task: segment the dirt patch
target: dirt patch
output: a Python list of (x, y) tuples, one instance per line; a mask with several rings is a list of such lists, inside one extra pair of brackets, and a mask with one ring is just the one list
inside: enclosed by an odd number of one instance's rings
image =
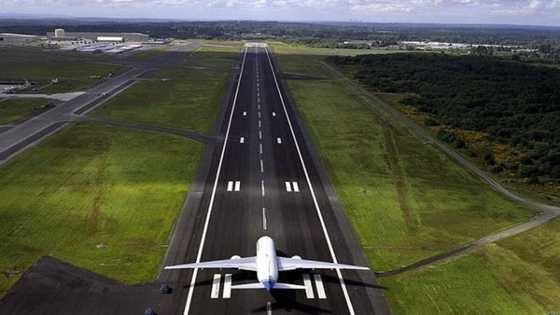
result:
[(384, 131), (385, 151), (386, 149), (385, 159), (388, 166), (391, 171), (395, 187), (400, 208), (402, 212), (404, 221), (408, 232), (412, 232), (416, 231), (416, 226), (408, 200), (408, 186), (405, 175), (400, 164), (398, 153), (398, 147), (396, 142), (393, 128), (385, 124), (383, 129)]

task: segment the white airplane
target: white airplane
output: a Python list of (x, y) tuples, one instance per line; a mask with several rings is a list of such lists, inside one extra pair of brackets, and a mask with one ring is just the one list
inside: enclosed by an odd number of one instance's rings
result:
[(218, 269), (227, 268), (250, 271), (256, 271), (259, 283), (253, 283), (236, 285), (234, 289), (265, 289), (269, 291), (272, 289), (301, 289), (302, 286), (293, 284), (283, 283), (277, 283), (279, 271), (287, 271), (299, 269), (341, 269), (364, 270), (369, 270), (369, 268), (358, 266), (309, 260), (305, 260), (298, 256), (289, 257), (277, 257), (274, 241), (269, 236), (263, 236), (257, 240), (256, 256), (252, 257), (246, 257), (234, 256), (229, 259), (178, 265), (165, 267), (166, 270), (175, 269), (192, 269), (199, 268), (203, 269), (212, 268)]

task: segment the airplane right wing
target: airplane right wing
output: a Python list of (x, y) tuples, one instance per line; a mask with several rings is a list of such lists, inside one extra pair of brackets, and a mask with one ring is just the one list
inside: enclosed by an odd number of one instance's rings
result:
[(342, 264), (310, 260), (306, 260), (298, 258), (278, 257), (278, 267), (279, 271), (283, 271), (299, 269), (340, 269), (363, 270), (369, 270), (369, 267), (364, 267), (352, 265)]
[(171, 266), (167, 266), (163, 269), (169, 270), (176, 269), (192, 269), (196, 268), (205, 269), (230, 269), (228, 268), (252, 271), (256, 271), (256, 257), (246, 257), (244, 258), (235, 258), (223, 260), (210, 261), (197, 263), (186, 264)]

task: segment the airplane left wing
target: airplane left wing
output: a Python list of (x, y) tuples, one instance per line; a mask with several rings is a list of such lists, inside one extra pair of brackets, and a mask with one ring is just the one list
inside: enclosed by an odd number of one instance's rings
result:
[(339, 269), (362, 270), (369, 270), (369, 268), (367, 267), (343, 264), (339, 264), (326, 262), (310, 260), (307, 260), (296, 258), (278, 257), (278, 270), (283, 271), (299, 269)]
[(227, 268), (252, 271), (256, 270), (256, 257), (246, 257), (244, 258), (235, 258), (223, 260), (210, 261), (197, 263), (186, 264), (171, 266), (167, 266), (163, 269), (169, 270), (174, 269), (192, 269), (196, 268), (203, 269), (229, 269)]

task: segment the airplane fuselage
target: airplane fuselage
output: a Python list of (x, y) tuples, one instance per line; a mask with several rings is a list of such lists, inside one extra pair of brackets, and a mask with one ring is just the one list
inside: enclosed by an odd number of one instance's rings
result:
[(256, 257), (257, 279), (266, 289), (270, 291), (274, 286), (278, 280), (278, 261), (275, 247), (274, 242), (269, 236), (264, 236), (259, 238), (257, 242)]

